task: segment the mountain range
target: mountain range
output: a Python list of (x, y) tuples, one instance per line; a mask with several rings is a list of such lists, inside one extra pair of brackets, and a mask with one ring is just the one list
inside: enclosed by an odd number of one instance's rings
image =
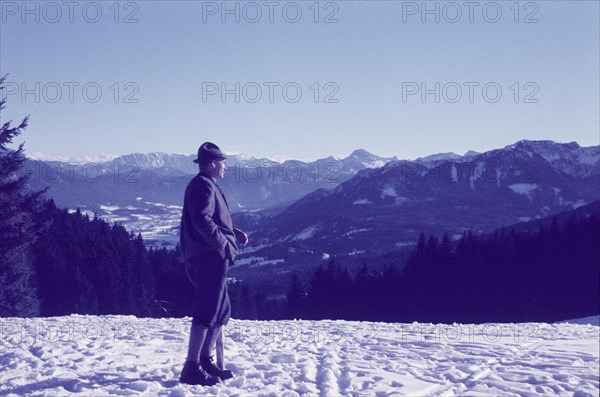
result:
[[(192, 162), (196, 155), (156, 153), (133, 153), (105, 161), (92, 163), (39, 160), (35, 157), (28, 158), (22, 172), (31, 174), (30, 184), (33, 189), (49, 188), (48, 194), (59, 207), (66, 207), (73, 211), (77, 208), (91, 215), (96, 214), (108, 220), (122, 223), (129, 229), (142, 233), (147, 240), (163, 241), (170, 246), (178, 239), (179, 225), (184, 192), (188, 182), (198, 170), (197, 165)], [(362, 169), (379, 167), (398, 158), (386, 158), (374, 155), (364, 150), (357, 150), (343, 158), (330, 157), (310, 162), (288, 160), (280, 163), (264, 158), (256, 158), (240, 155), (229, 155), (226, 162), (228, 166), (225, 179), (220, 183), (226, 195), (232, 212), (249, 211), (268, 209), (272, 211), (290, 204), (314, 190), (335, 186), (353, 176)]]
[(249, 265), (316, 263), (333, 256), (345, 263), (380, 257), (405, 257), (422, 232), (441, 236), (447, 232), (452, 239), (457, 239), (466, 231), (485, 233), (507, 225), (538, 219), (576, 208), (600, 199), (600, 146), (581, 147), (576, 143), (557, 143), (550, 141), (530, 141), (524, 140), (503, 148), (468, 156), (440, 158), (436, 157), (431, 161), (392, 161), (379, 168), (361, 170), (352, 178), (332, 188), (315, 190), (276, 214), (263, 211), (241, 213), (234, 215), (234, 221), (251, 234), (254, 243), (248, 252), (240, 254), (238, 263)]
[[(235, 155), (229, 156), (226, 177), (221, 183), (233, 213), (234, 222), (250, 234), (251, 244), (241, 250), (232, 272), (239, 274), (272, 274), (274, 264), (277, 272), (286, 272), (300, 264), (315, 264), (334, 256), (344, 261), (357, 263), (365, 259), (403, 256), (422, 232), (440, 236), (446, 232), (455, 240), (468, 230), (483, 233), (505, 226), (539, 219), (576, 208), (600, 199), (600, 146), (581, 147), (575, 142), (567, 143), (523, 140), (507, 146), (482, 153), (468, 152), (464, 155), (441, 153), (413, 160), (380, 157), (359, 149), (344, 158), (330, 157), (312, 162), (290, 160), (280, 163), (271, 160)], [(162, 153), (125, 155), (102, 163), (87, 164), (28, 160), (25, 169), (33, 172), (32, 188), (50, 187), (48, 194), (60, 206), (92, 212), (110, 220), (121, 222), (130, 229), (142, 232), (147, 241), (172, 245), (177, 241), (183, 193), (188, 182), (196, 171), (192, 155), (170, 155)]]

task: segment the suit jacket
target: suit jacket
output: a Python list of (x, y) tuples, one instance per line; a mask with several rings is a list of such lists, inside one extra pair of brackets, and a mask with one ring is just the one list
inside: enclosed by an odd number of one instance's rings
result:
[(200, 172), (189, 183), (185, 192), (180, 234), (180, 243), (183, 256), (186, 262), (195, 257), (221, 251), (224, 247), (229, 260), (233, 261), (238, 250), (237, 240), (228, 206), (225, 197), (218, 185), (210, 177)]

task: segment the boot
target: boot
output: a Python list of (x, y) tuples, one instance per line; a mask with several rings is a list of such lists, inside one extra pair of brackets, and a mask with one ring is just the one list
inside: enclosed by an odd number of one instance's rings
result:
[(200, 357), (200, 365), (209, 375), (217, 377), (223, 380), (230, 379), (233, 377), (233, 373), (229, 370), (220, 368), (214, 363), (213, 356), (207, 357)]
[(196, 362), (192, 361), (186, 361), (182, 370), (179, 381), (181, 383), (195, 385), (212, 386), (220, 382), (220, 379), (217, 377), (209, 374), (200, 366)]

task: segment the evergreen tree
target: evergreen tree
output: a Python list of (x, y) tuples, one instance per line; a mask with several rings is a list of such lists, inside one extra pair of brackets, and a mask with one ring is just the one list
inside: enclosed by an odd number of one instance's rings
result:
[(322, 319), (327, 313), (326, 303), (329, 297), (329, 293), (331, 285), (328, 282), (328, 275), (322, 264), (319, 264), (318, 268), (315, 270), (311, 279), (308, 296), (308, 305), (307, 316), (311, 319)]
[(297, 274), (295, 272), (291, 279), (289, 288), (287, 292), (287, 308), (289, 315), (293, 318), (300, 318), (303, 313), (304, 293), (302, 285)]
[(439, 246), (438, 255), (440, 261), (443, 262), (449, 262), (451, 258), (452, 250), (452, 245), (448, 232), (445, 232)]
[(377, 294), (377, 290), (374, 285), (374, 280), (369, 270), (366, 260), (363, 260), (360, 270), (356, 273), (352, 300), (351, 298), (353, 309), (352, 318), (356, 320), (361, 319), (367, 319), (375, 306), (377, 304), (375, 298)]
[[(9, 316), (36, 316), (39, 312), (39, 303), (34, 282), (34, 274), (32, 245), (36, 239), (40, 225), (36, 224), (34, 215), (40, 208), (44, 191), (34, 192), (29, 191), (28, 186), (29, 175), (19, 175), (25, 160), (22, 143), (15, 151), (7, 146), (27, 127), (28, 116), (17, 126), (12, 128), (11, 121), (1, 123), (0, 130), (0, 317)], [(4, 110), (6, 101), (1, 97), (0, 102), (0, 113)], [(0, 92), (2, 92), (5, 77), (1, 77), (0, 82)]]

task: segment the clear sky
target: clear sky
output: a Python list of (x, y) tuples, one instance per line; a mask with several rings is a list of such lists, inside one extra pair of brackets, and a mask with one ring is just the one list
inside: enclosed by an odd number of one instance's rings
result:
[(338, 1), (333, 2), (285, 1), (230, 2), (172, 1), (23, 2), (1, 0), (0, 74), (10, 74), (5, 92), (8, 102), (2, 122), (31, 114), (30, 126), (23, 136), (27, 151), (66, 156), (143, 152), (194, 153), (200, 143), (210, 139), (226, 151), (258, 156), (281, 156), (298, 159), (313, 159), (346, 154), (359, 147), (379, 155), (412, 158), (438, 152), (482, 151), (504, 146), (521, 139), (549, 139), (561, 142), (577, 141), (582, 146), (600, 145), (599, 118), (599, 1), (468, 2)]

